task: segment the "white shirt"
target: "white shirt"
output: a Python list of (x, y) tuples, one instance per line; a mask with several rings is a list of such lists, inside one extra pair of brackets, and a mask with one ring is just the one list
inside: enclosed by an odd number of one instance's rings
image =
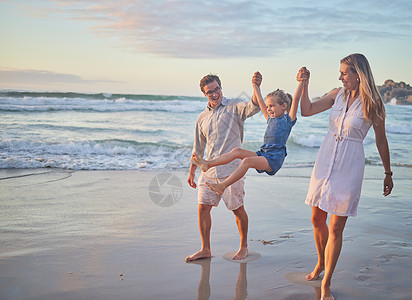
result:
[[(198, 117), (196, 123), (194, 144), (193, 148), (193, 152), (202, 157), (206, 148), (206, 159), (210, 160), (228, 152), (237, 147), (241, 147), (243, 141), (244, 129), (244, 122), (247, 118), (252, 116), (260, 111), (259, 106), (255, 106), (251, 99), (248, 103), (238, 99), (228, 99), (223, 97), (221, 104), (214, 108), (208, 106)], [(236, 159), (228, 164), (211, 168), (203, 175), (214, 178), (221, 178), (229, 176), (240, 164), (240, 160)]]

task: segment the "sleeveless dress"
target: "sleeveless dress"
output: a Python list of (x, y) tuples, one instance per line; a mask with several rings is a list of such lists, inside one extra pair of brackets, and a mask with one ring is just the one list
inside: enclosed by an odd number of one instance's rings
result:
[(363, 106), (360, 98), (357, 98), (346, 113), (347, 103), (344, 99), (343, 88), (338, 93), (333, 106), (332, 106), (329, 118), (329, 130), (325, 137), (319, 150), (311, 177), (308, 193), (305, 204), (317, 207), (324, 211), (340, 216), (356, 216), (360, 197), (364, 171), (365, 162), (363, 142), (371, 126), (371, 122), (366, 122), (363, 116)]
[(292, 128), (296, 124), (297, 118), (292, 122), (290, 117), (288, 113), (285, 113), (282, 117), (272, 118), (269, 117), (267, 120), (267, 126), (266, 131), (264, 137), (264, 143), (261, 147), (259, 151), (256, 152), (258, 156), (262, 156), (266, 158), (268, 162), (272, 169), (272, 171), (262, 170), (255, 169), (260, 173), (266, 172), (269, 175), (273, 175), (282, 167), (284, 160), (287, 155), (286, 147), (286, 143), (289, 136)]

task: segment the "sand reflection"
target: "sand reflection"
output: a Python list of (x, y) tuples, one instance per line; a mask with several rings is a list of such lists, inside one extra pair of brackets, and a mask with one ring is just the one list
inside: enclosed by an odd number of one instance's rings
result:
[(307, 281), (305, 278), (308, 273), (306, 272), (295, 272), (293, 273), (289, 273), (284, 276), (287, 280), (295, 284), (305, 285), (308, 286), (312, 286), (314, 289), (316, 296), (315, 300), (319, 300), (321, 297), (321, 288), (320, 290), (321, 284), (321, 276), (319, 279), (311, 281)]
[[(210, 299), (211, 292), (210, 281), (210, 270), (211, 258), (200, 259), (200, 260), (188, 262), (192, 264), (196, 264), (201, 266), (201, 274), (199, 283), (198, 288), (198, 300), (206, 300)], [(247, 289), (247, 262), (243, 263), (239, 263), (239, 271), (238, 278), (235, 289), (234, 293), (235, 295), (233, 299), (236, 300), (243, 300), (247, 299), (248, 294)]]

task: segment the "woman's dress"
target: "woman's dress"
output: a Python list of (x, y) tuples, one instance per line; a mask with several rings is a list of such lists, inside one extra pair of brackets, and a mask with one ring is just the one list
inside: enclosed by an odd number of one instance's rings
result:
[(305, 203), (309, 205), (317, 207), (324, 211), (340, 216), (356, 216), (360, 197), (363, 178), (365, 161), (363, 142), (372, 124), (366, 121), (363, 116), (363, 110), (362, 103), (360, 98), (356, 99), (347, 111), (347, 103), (344, 99), (343, 88), (338, 93), (331, 111), (329, 119), (329, 130), (324, 139), (318, 153), (314, 168), (312, 172), (308, 193)]

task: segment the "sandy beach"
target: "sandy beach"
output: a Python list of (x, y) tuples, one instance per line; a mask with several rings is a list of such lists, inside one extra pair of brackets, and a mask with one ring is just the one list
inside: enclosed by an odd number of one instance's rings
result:
[[(200, 241), (197, 224), (197, 207), (196, 192), (186, 184), (187, 173), (183, 171), (158, 172), (142, 171), (78, 171), (55, 169), (0, 169), (0, 299), (317, 299), (320, 281), (308, 283), (303, 280), (304, 275), (312, 270), (316, 262), (316, 253), (310, 220), (310, 208), (304, 204), (311, 168), (283, 168), (276, 176), (270, 177), (249, 170), (246, 181), (246, 210), (249, 215), (249, 249), (253, 254), (248, 261), (241, 263), (229, 261), (227, 255), (238, 248), (238, 236), (233, 215), (222, 204), (212, 211), (212, 258), (186, 264), (183, 258), (199, 249)], [(332, 281), (332, 291), (337, 299), (410, 299), (412, 295), (410, 280), (412, 264), (412, 199), (412, 168), (393, 167), (395, 188), (387, 199), (382, 196), (383, 167), (367, 165), (362, 195), (357, 217), (349, 219), (345, 230), (343, 250)]]

